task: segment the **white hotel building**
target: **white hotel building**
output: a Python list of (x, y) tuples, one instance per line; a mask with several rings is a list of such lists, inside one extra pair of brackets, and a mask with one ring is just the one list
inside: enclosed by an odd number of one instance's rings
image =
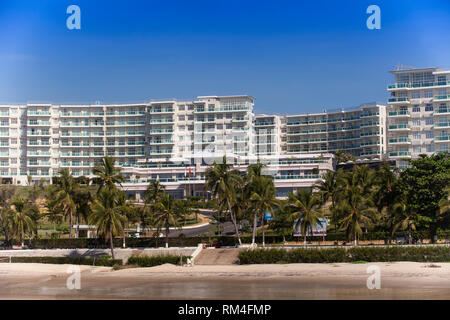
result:
[(417, 158), (419, 154), (426, 154), (430, 155), (436, 152), (447, 152), (450, 148), (450, 71), (436, 68), (426, 68), (424, 69), (413, 69), (393, 71), (395, 83), (388, 86), (391, 96), (388, 101), (388, 157), (397, 160), (397, 167), (407, 167), (407, 158)]
[(312, 187), (324, 172), (335, 169), (334, 151), (341, 150), (351, 154), (361, 162), (377, 159), (396, 159), (398, 167), (406, 167), (408, 158), (450, 150), (450, 71), (434, 68), (393, 71), (395, 83), (387, 87), (391, 94), (387, 107), (380, 103), (372, 103), (349, 109), (330, 110), (312, 114), (284, 115), (254, 114), (254, 98), (249, 96), (202, 96), (190, 101), (153, 101), (140, 104), (106, 105), (54, 105), (48, 104), (0, 105), (0, 182), (24, 185), (30, 175), (34, 181), (51, 180), (63, 168), (68, 168), (74, 176), (92, 177), (92, 168), (104, 155), (113, 156), (128, 181), (123, 186), (131, 196), (140, 197), (151, 180), (159, 179), (169, 192), (179, 197), (187, 195), (204, 195), (204, 177), (206, 169), (214, 161), (221, 161), (224, 154), (235, 168), (243, 171), (258, 159), (267, 164), (267, 170), (273, 174), (279, 197), (299, 188)]
[(239, 170), (245, 171), (248, 164), (256, 162), (258, 158), (268, 165), (267, 169), (274, 177), (279, 196), (284, 196), (295, 189), (309, 187), (319, 180), (321, 174), (335, 168), (335, 158), (332, 152), (343, 149), (360, 159), (381, 159), (386, 149), (385, 107), (379, 104), (365, 105), (355, 109), (294, 116), (255, 115), (253, 111), (254, 98), (247, 96), (202, 96), (193, 101), (155, 101), (139, 104), (113, 105), (66, 105), (32, 104), (17, 106), (0, 106), (0, 177), (3, 183), (26, 184), (28, 176), (32, 176), (33, 181), (45, 180), (50, 181), (63, 168), (68, 168), (75, 177), (85, 176), (92, 178), (92, 168), (104, 155), (113, 156), (128, 181), (123, 186), (128, 193), (139, 198), (151, 180), (159, 179), (169, 192), (178, 197), (188, 195), (204, 195), (204, 175), (208, 165), (224, 156)]

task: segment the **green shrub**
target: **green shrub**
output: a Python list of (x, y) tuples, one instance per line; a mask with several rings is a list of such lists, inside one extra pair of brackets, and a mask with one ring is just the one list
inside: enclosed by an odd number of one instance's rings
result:
[[(174, 255), (158, 255), (156, 256), (131, 256), (128, 260), (127, 264), (130, 265), (136, 265), (140, 267), (151, 267), (168, 263), (176, 265), (180, 263), (180, 256)], [(182, 256), (182, 263), (186, 263), (188, 258), (190, 258), (190, 256)]]
[(384, 262), (403, 261), (426, 262), (450, 262), (450, 247), (446, 246), (412, 247), (394, 247), (371, 247), (341, 248), (307, 249), (302, 248), (289, 250), (283, 249), (250, 249), (244, 250), (239, 253), (239, 258), (240, 264), (258, 264), (293, 263), (329, 263), (348, 262), (357, 263), (362, 261), (367, 262)]
[(55, 264), (67, 264), (82, 265), (103, 266), (107, 266), (122, 265), (123, 261), (120, 259), (116, 259), (114, 260), (102, 257), (98, 258), (71, 257), (11, 257), (11, 263), (32, 263)]

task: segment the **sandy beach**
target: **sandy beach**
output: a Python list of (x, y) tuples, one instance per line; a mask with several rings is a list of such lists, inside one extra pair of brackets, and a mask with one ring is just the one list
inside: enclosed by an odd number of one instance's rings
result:
[[(398, 262), (396, 263), (343, 264), (312, 264), (204, 266), (182, 267), (171, 265), (163, 265), (151, 268), (137, 268), (114, 271), (108, 267), (100, 267), (80, 266), (81, 289), (69, 290), (66, 285), (67, 279), (71, 274), (67, 273), (69, 265), (17, 264), (0, 263), (0, 299), (450, 299), (450, 263), (424, 263)], [(366, 283), (369, 275), (367, 268), (373, 265), (380, 267), (381, 289), (368, 289)]]

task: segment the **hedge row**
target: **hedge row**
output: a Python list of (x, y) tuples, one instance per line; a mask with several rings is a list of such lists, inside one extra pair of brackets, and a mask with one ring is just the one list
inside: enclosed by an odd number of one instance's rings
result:
[(103, 266), (107, 266), (122, 265), (123, 263), (122, 259), (117, 259), (95, 258), (73, 257), (50, 257), (11, 257), (11, 263), (32, 263), (55, 264), (65, 264), (82, 265)]
[[(136, 265), (140, 267), (151, 267), (164, 264), (167, 263), (174, 264), (176, 265), (180, 263), (180, 256), (172, 255), (159, 255), (157, 256), (143, 256), (141, 257), (133, 256), (129, 258), (127, 264), (130, 265)], [(186, 263), (188, 258), (190, 258), (190, 256), (182, 256), (181, 258), (183, 263)]]
[[(91, 239), (81, 238), (73, 239), (33, 239), (25, 242), (30, 248), (41, 249), (50, 249), (59, 248), (63, 249), (84, 248), (109, 248), (109, 243), (102, 239)], [(174, 247), (192, 247), (196, 246), (200, 243), (210, 243), (219, 242), (223, 246), (233, 246), (238, 243), (237, 238), (233, 236), (213, 237), (202, 236), (204, 237), (179, 237), (169, 238), (169, 246)], [(126, 247), (160, 247), (165, 245), (165, 239), (147, 238), (126, 238)], [(389, 232), (373, 232), (369, 233), (364, 233), (360, 239), (368, 241), (383, 240), (387, 242), (390, 237)], [(335, 233), (331, 231), (325, 238), (326, 241), (348, 241), (346, 234), (342, 232)], [(269, 235), (265, 237), (265, 242), (268, 244), (282, 243), (284, 237), (277, 235)], [(417, 239), (430, 239), (430, 234), (426, 231), (414, 231), (411, 235)], [(438, 239), (450, 239), (450, 230), (438, 231)], [(242, 235), (241, 239), (243, 243), (251, 243), (252, 239), (251, 235)], [(116, 238), (114, 241), (114, 246), (119, 248), (122, 247), (122, 239)], [(294, 237), (291, 235), (286, 235), (285, 238), (288, 241), (297, 241), (299, 237)], [(262, 243), (262, 236), (258, 235), (256, 238), (256, 243)], [(404, 235), (406, 232), (399, 232), (393, 237), (394, 241), (396, 236)], [(318, 241), (319, 237), (315, 237), (313, 241)], [(13, 240), (9, 243), (18, 243)]]
[(416, 262), (450, 262), (450, 247), (444, 246), (435, 246), (431, 247), (360, 247), (345, 249), (347, 248), (313, 249), (293, 249), (289, 250), (283, 249), (250, 249), (244, 250), (239, 253), (239, 258), (240, 264), (263, 264), (286, 263), (327, 263), (350, 262), (362, 261), (373, 262), (413, 261)]

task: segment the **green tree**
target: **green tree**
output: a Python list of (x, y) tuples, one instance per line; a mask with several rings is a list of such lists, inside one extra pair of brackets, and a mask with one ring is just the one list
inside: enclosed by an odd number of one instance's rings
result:
[(92, 212), (89, 217), (90, 223), (96, 226), (98, 235), (107, 239), (109, 238), (112, 259), (115, 259), (113, 238), (123, 232), (123, 228), (126, 218), (122, 213), (118, 203), (118, 193), (116, 189), (108, 189), (106, 188), (101, 191), (92, 206)]
[(422, 155), (417, 159), (413, 160), (409, 160), (409, 167), (400, 173), (399, 182), (399, 186), (412, 210), (420, 216), (428, 217), (429, 221), (425, 227), (431, 231), (433, 243), (437, 232), (438, 228), (446, 226), (444, 220), (440, 218), (440, 208), (439, 204), (446, 195), (446, 189), (450, 184), (450, 155), (447, 153), (440, 153), (430, 156)]
[(159, 180), (155, 180), (151, 181), (144, 194), (144, 197), (145, 203), (150, 204), (155, 204), (161, 197), (165, 192), (165, 186), (161, 184)]
[(320, 218), (324, 218), (320, 208), (321, 206), (321, 201), (320, 196), (307, 189), (301, 189), (294, 193), (290, 193), (288, 197), (289, 205), (293, 209), (292, 216), (296, 219), (295, 228), (301, 227), (301, 231), (304, 237), (304, 243), (306, 246), (306, 238), (308, 233), (312, 235), (313, 228), (320, 224)]
[(293, 219), (292, 210), (289, 205), (288, 201), (281, 201), (277, 209), (273, 218), (270, 222), (270, 226), (273, 230), (279, 234), (281, 234), (283, 238), (283, 241), (285, 244), (286, 240), (285, 236), (288, 232), (292, 234), (293, 226)]
[(73, 177), (68, 169), (63, 169), (59, 171), (59, 176), (57, 180), (57, 187), (56, 200), (65, 216), (69, 218), (70, 227), (69, 232), (69, 238), (72, 238), (73, 220), (73, 216), (76, 212), (76, 208), (75, 195), (78, 189), (78, 185), (75, 181)]
[(37, 207), (23, 198), (19, 197), (12, 201), (11, 216), (13, 229), (15, 235), (19, 237), (19, 241), (22, 248), (24, 245), (24, 236), (27, 234), (31, 234), (35, 229), (35, 223), (32, 218), (32, 215), (38, 211)]
[(10, 246), (10, 240), (12, 232), (13, 232), (11, 224), (10, 215), (10, 203), (16, 192), (16, 187), (10, 185), (5, 186), (1, 186), (0, 189), (0, 231), (4, 236), (6, 244)]
[(155, 221), (155, 225), (157, 229), (157, 233), (159, 236), (160, 230), (165, 229), (166, 247), (168, 249), (168, 241), (170, 229), (170, 226), (179, 227), (178, 220), (180, 217), (180, 212), (177, 207), (176, 201), (168, 194), (163, 194), (159, 201), (153, 205), (154, 207)]
[(243, 185), (243, 180), (239, 171), (231, 169), (231, 165), (227, 164), (226, 158), (224, 155), (222, 163), (213, 163), (212, 167), (208, 168), (205, 173), (206, 181), (205, 187), (211, 191), (212, 195), (218, 199), (219, 203), (225, 204), (230, 214), (231, 219), (233, 223), (238, 241), (240, 245), (242, 244), (237, 223), (237, 218), (235, 212), (233, 212), (232, 207), (237, 198), (236, 189)]
[(256, 243), (255, 242), (256, 230), (256, 213), (260, 213), (262, 230), (263, 242), (263, 248), (265, 245), (264, 224), (265, 217), (265, 213), (267, 212), (274, 216), (274, 209), (279, 206), (279, 202), (276, 198), (276, 190), (272, 178), (267, 176), (259, 176), (256, 180), (252, 189), (251, 199), (255, 213), (255, 217), (253, 227), (253, 231), (252, 244)]
[(120, 172), (121, 168), (115, 166), (115, 159), (111, 157), (106, 156), (98, 163), (96, 163), (93, 169), (93, 174), (97, 176), (97, 181), (99, 185), (98, 188), (97, 193), (99, 193), (105, 188), (110, 190), (116, 188), (116, 184), (121, 185), (126, 180)]

